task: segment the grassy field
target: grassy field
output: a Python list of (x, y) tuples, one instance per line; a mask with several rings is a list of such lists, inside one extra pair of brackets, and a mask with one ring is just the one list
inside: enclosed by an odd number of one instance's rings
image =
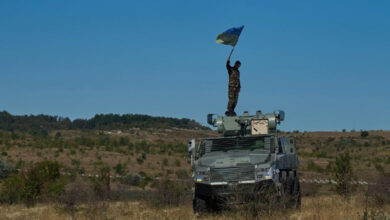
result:
[[(61, 172), (72, 174), (65, 178), (68, 184), (66, 190), (72, 196), (72, 191), (68, 191), (68, 185), (81, 178), (90, 180), (90, 184), (85, 186), (81, 194), (96, 187), (96, 182), (93, 178), (77, 177), (86, 174), (102, 174), (103, 167), (114, 178), (108, 179), (112, 196), (76, 201), (69, 210), (69, 198), (60, 197), (54, 200), (39, 196), (35, 205), (28, 208), (24, 203), (8, 204), (0, 204), (0, 219), (165, 219), (250, 219), (254, 217), (248, 212), (222, 213), (197, 217), (193, 215), (190, 194), (190, 181), (191, 169), (186, 146), (188, 139), (215, 136), (219, 135), (214, 131), (181, 129), (132, 129), (123, 131), (111, 130), (107, 131), (91, 130), (55, 130), (44, 136), (0, 131), (0, 158), (18, 169), (22, 175), (41, 161), (58, 161)], [(329, 167), (339, 154), (349, 152), (355, 179), (368, 181), (374, 185), (357, 187), (349, 199), (335, 195), (332, 184), (320, 184), (302, 183), (302, 206), (300, 210), (282, 209), (263, 213), (255, 218), (268, 219), (363, 219), (366, 203), (369, 216), (378, 219), (389, 219), (389, 190), (374, 186), (381, 180), (388, 181), (390, 170), (390, 131), (370, 131), (366, 132), (288, 132), (283, 135), (296, 137), (300, 163), (300, 178), (311, 179), (315, 178), (324, 179), (331, 178)], [(181, 179), (171, 186), (185, 196), (179, 199), (174, 198), (173, 203), (161, 201), (164, 205), (156, 207), (156, 203), (160, 203), (159, 198), (151, 198), (155, 196), (133, 196), (133, 192), (139, 192), (143, 195), (149, 194), (159, 196), (158, 182), (153, 181), (157, 178)], [(142, 176), (144, 181), (134, 180), (133, 176)], [(123, 180), (114, 176), (125, 176), (128, 181)], [(0, 191), (3, 187), (3, 178), (0, 182)], [(365, 193), (370, 194), (369, 198), (365, 198)], [(83, 188), (76, 184), (76, 188)], [(377, 195), (384, 195), (384, 199)]]
[[(134, 129), (125, 131), (54, 131), (45, 137), (33, 136), (25, 134), (16, 134), (0, 131), (0, 150), (2, 158), (20, 166), (29, 166), (39, 161), (46, 160), (59, 161), (66, 169), (75, 169), (80, 172), (96, 174), (101, 166), (106, 165), (112, 168), (114, 176), (116, 165), (122, 167), (119, 174), (144, 172), (150, 176), (168, 176), (175, 179), (177, 170), (190, 172), (190, 166), (186, 151), (186, 145), (189, 139), (213, 136), (217, 136), (217, 132), (204, 130), (168, 129)], [(309, 178), (316, 177), (325, 178), (328, 164), (333, 161), (336, 156), (343, 152), (349, 152), (352, 158), (353, 167), (359, 171), (358, 179), (367, 180), (374, 178), (382, 173), (389, 172), (390, 168), (390, 131), (370, 131), (368, 137), (362, 137), (360, 132), (322, 132), (286, 133), (287, 136), (295, 136), (297, 140), (297, 146), (301, 163), (300, 170), (303, 176)]]
[[(214, 220), (231, 219), (316, 219), (320, 220), (339, 219), (363, 219), (365, 208), (364, 200), (354, 197), (348, 200), (337, 196), (319, 196), (317, 197), (305, 197), (302, 201), (302, 206), (300, 210), (286, 210), (283, 212), (277, 211), (254, 218), (246, 213), (239, 212), (235, 213), (228, 213), (213, 214), (202, 216), (195, 216), (192, 211), (192, 207), (187, 204), (175, 207), (154, 208), (140, 202), (109, 202), (96, 207), (80, 206), (74, 214), (65, 210), (61, 206), (54, 204), (47, 205), (41, 204), (31, 208), (27, 208), (22, 205), (0, 206), (0, 219), (7, 219), (73, 219), (136, 219), (155, 220), (165, 219), (169, 220), (196, 219)], [(371, 219), (390, 219), (390, 204), (380, 208), (369, 207), (367, 215)]]

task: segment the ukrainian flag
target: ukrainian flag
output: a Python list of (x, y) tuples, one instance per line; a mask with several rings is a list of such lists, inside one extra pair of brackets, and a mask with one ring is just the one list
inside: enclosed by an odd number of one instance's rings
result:
[(244, 27), (245, 26), (240, 26), (242, 27), (232, 28), (231, 28), (220, 34), (218, 36), (216, 40), (216, 43), (228, 45), (235, 46)]

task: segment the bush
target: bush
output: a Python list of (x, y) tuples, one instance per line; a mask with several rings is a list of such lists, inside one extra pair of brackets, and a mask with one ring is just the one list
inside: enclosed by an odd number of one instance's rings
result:
[(11, 176), (3, 181), (0, 196), (0, 201), (3, 202), (11, 204), (16, 203), (17, 203), (22, 200), (25, 184), (25, 178), (24, 178), (20, 175), (13, 175), (15, 176)]
[(0, 157), (0, 179), (6, 178), (11, 174), (16, 172), (16, 171), (12, 165), (8, 163), (4, 162)]
[(364, 130), (362, 130), (360, 136), (364, 138), (365, 137), (369, 136), (369, 132)]
[(111, 183), (110, 168), (107, 166), (102, 166), (100, 169), (99, 173), (99, 177), (94, 179), (93, 183), (94, 185), (93, 187), (96, 194), (96, 195), (100, 197), (98, 198), (105, 199), (110, 197), (111, 189)]
[(353, 170), (350, 161), (351, 158), (348, 152), (347, 153), (341, 154), (336, 158), (335, 162), (331, 164), (330, 168), (332, 177), (336, 181), (335, 190), (337, 193), (343, 196), (347, 196), (351, 193), (353, 188), (351, 183), (354, 179)]
[(181, 163), (179, 159), (176, 159), (175, 162), (175, 166), (180, 167), (181, 165)]
[(125, 173), (125, 166), (123, 164), (119, 163), (114, 167), (115, 172), (119, 175), (124, 175)]
[(78, 178), (73, 182), (70, 183), (66, 186), (65, 191), (61, 197), (61, 198), (60, 202), (64, 204), (66, 209), (73, 211), (74, 211), (75, 207), (80, 204), (85, 203), (93, 199), (94, 195), (94, 193), (90, 184), (86, 183), (85, 180), (82, 180)]
[(62, 179), (60, 179), (60, 170), (59, 172), (60, 165), (56, 162), (45, 161), (38, 163), (31, 169), (25, 173), (9, 177), (5, 180), (1, 191), (0, 196), (4, 202), (12, 203), (16, 203), (22, 201), (26, 202), (27, 205), (33, 205), (38, 198), (58, 198), (64, 191), (65, 185), (65, 181)]
[(164, 158), (162, 163), (164, 167), (165, 166), (168, 166), (168, 159), (166, 158)]
[[(51, 185), (54, 184), (58, 184), (57, 181), (60, 177), (60, 165), (56, 162), (46, 161), (42, 161), (44, 162), (37, 163), (34, 168), (28, 171), (25, 177), (25, 185), (23, 195), (24, 200), (29, 204), (34, 204), (39, 195), (43, 195), (47, 193), (51, 193), (49, 190), (51, 187), (58, 188)], [(55, 189), (56, 191), (60, 191), (62, 189)]]
[(137, 163), (141, 165), (144, 161), (142, 158), (143, 157), (139, 157), (136, 159)]
[(383, 166), (379, 163), (375, 163), (375, 169), (382, 174), (384, 174), (384, 170)]
[(141, 182), (141, 176), (137, 174), (129, 174), (127, 175), (121, 179), (121, 183), (124, 184), (130, 185), (133, 186), (139, 186)]

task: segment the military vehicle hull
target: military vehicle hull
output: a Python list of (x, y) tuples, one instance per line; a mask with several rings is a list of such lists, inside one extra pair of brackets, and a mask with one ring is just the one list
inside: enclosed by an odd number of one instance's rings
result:
[[(294, 138), (279, 136), (276, 130), (276, 124), (280, 123), (280, 119), (284, 119), (284, 111), (281, 115), (273, 114), (262, 114), (258, 112), (253, 117), (248, 114), (241, 116), (232, 116), (219, 117), (216, 121), (208, 116), (209, 123), (216, 126), (223, 137), (201, 139), (198, 145), (194, 147), (190, 154), (192, 159), (194, 188), (193, 201), (194, 212), (199, 213), (227, 208), (237, 205), (250, 202), (259, 202), (267, 204), (277, 201), (286, 201), (290, 206), (300, 207), (300, 192), (298, 168), (299, 163), (296, 151)], [(272, 124), (267, 124), (269, 120)]]

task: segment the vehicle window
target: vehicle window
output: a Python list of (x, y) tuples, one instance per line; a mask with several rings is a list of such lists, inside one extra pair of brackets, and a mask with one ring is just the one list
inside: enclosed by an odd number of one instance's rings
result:
[(248, 150), (265, 149), (265, 145), (264, 138), (263, 136), (258, 136), (256, 137), (243, 137), (225, 138), (209, 140), (207, 141), (212, 141), (211, 147), (211, 151), (219, 151), (240, 150)]

